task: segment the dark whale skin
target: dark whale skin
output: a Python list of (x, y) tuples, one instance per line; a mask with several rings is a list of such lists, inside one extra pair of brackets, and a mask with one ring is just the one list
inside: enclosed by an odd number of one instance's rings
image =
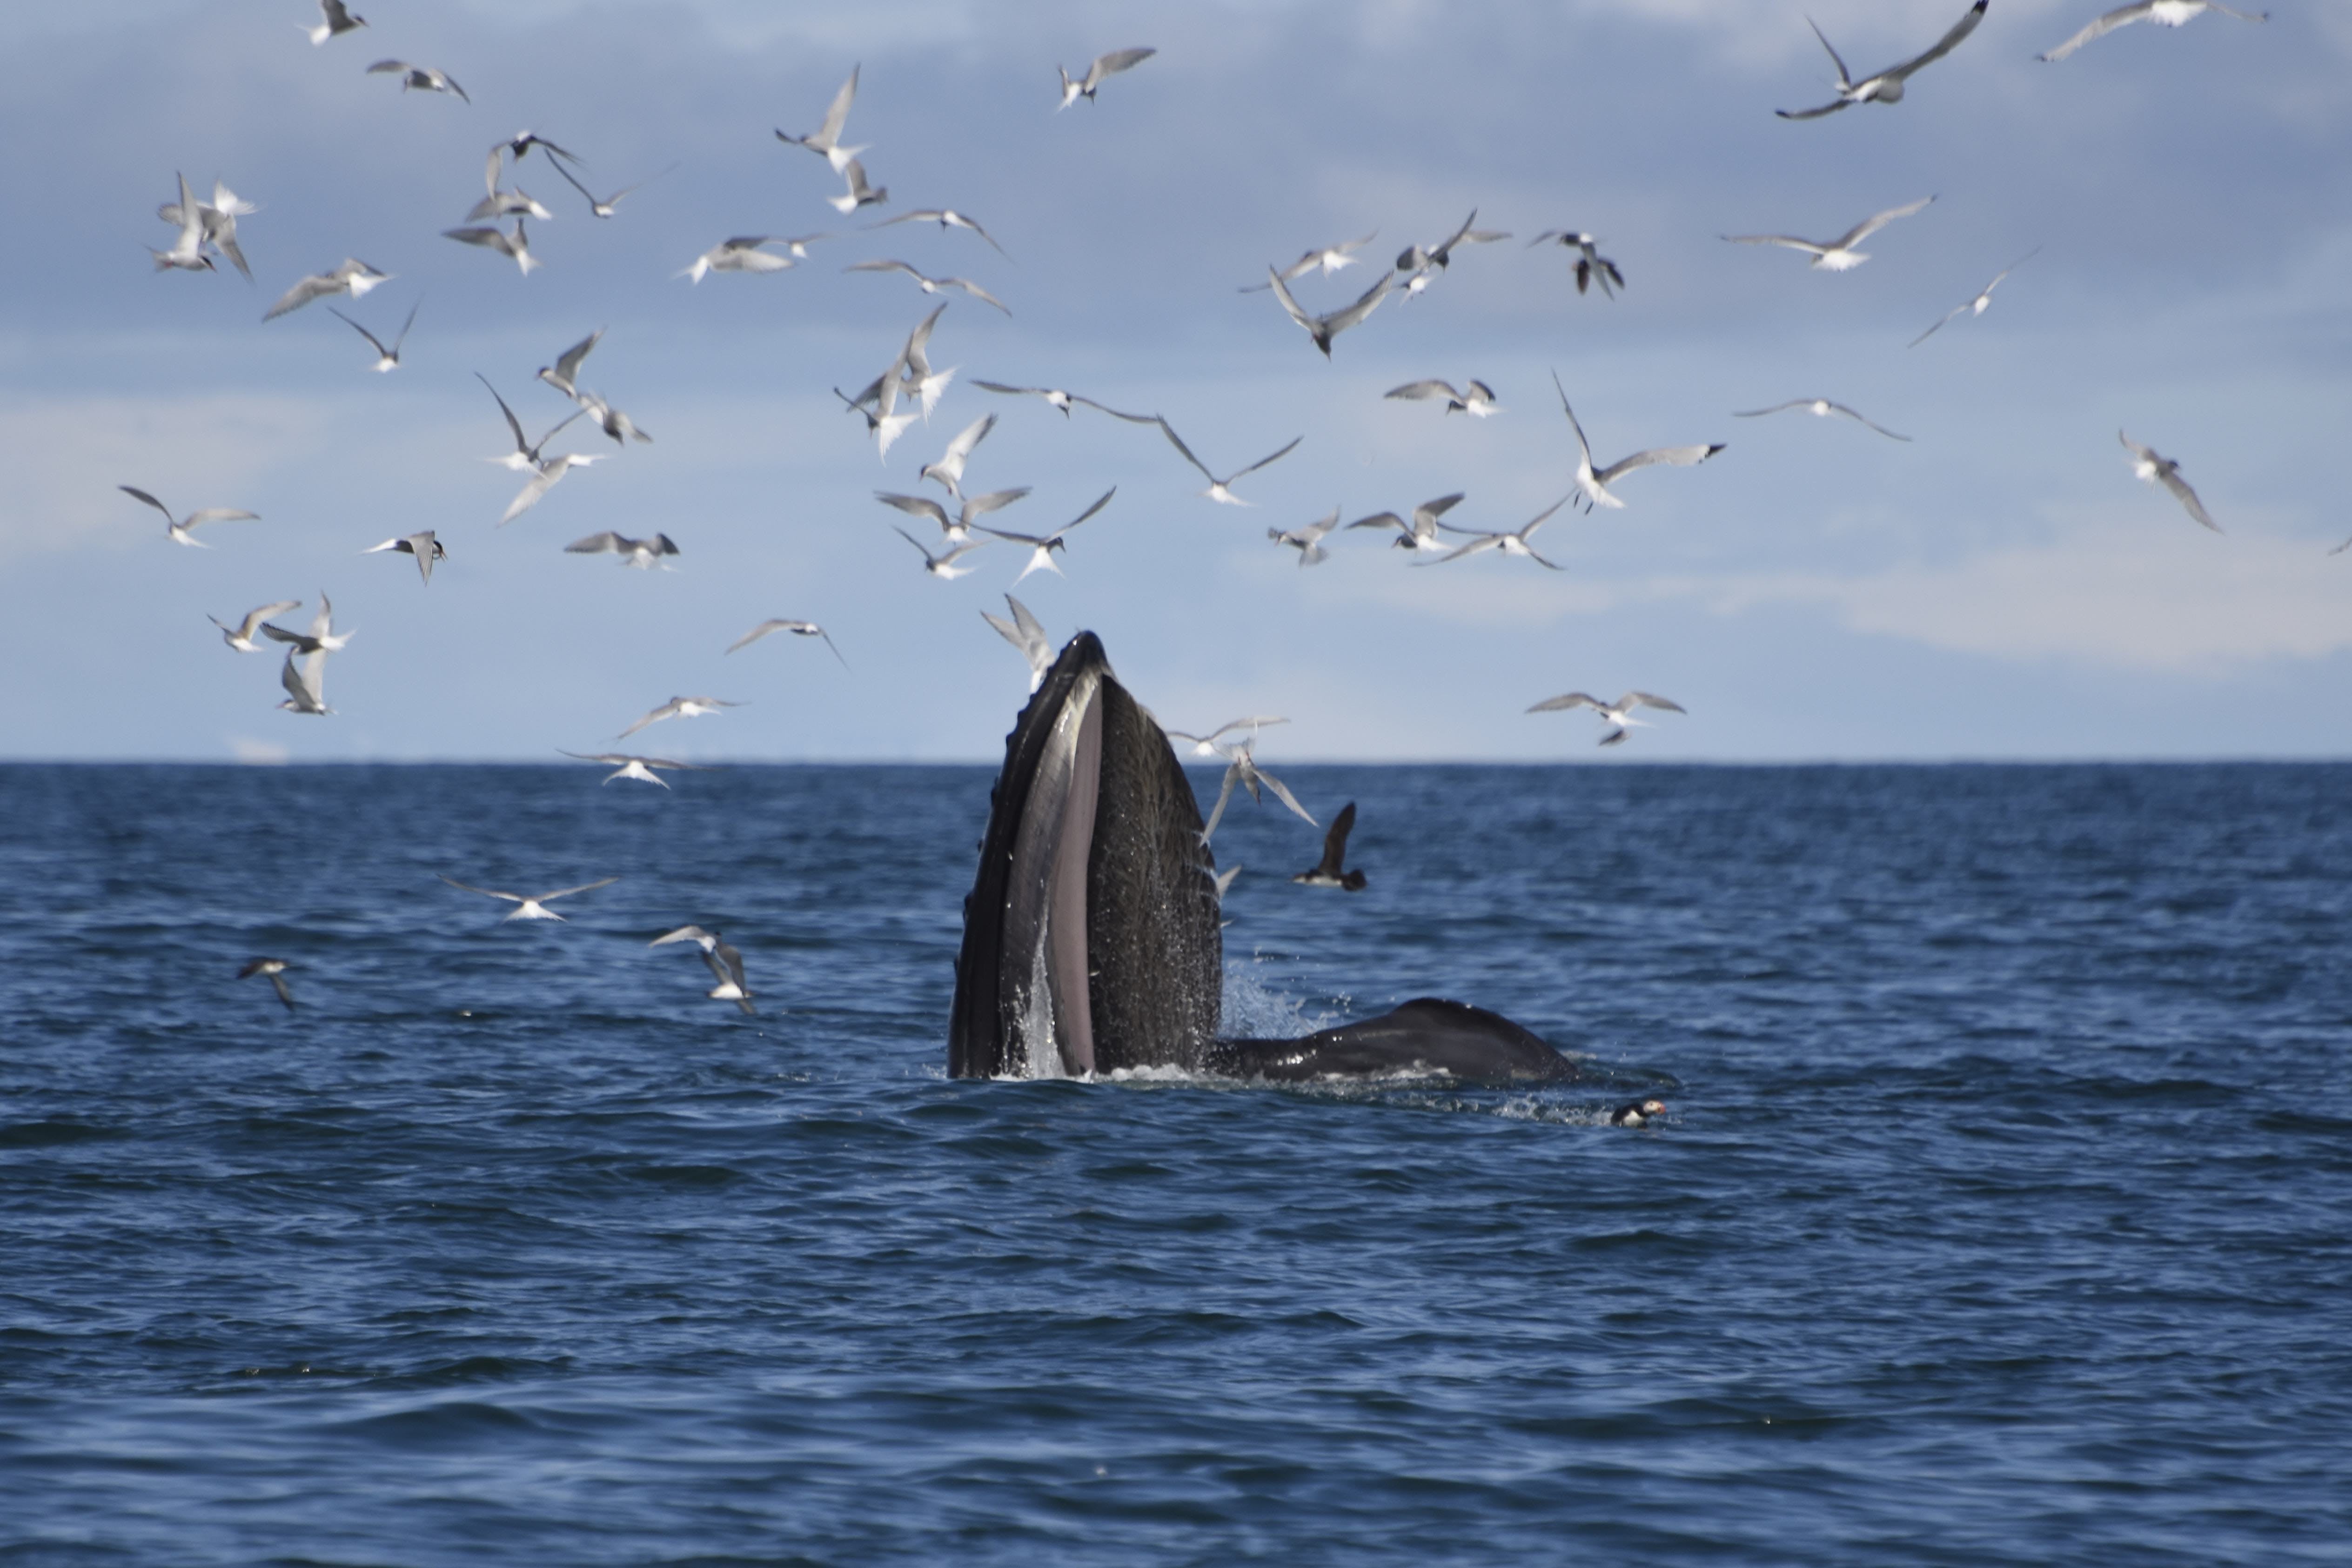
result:
[(1433, 1075), (1486, 1086), (1567, 1082), (1580, 1076), (1575, 1063), (1531, 1032), (1494, 1012), (1454, 1001), (1427, 997), (1410, 1000), (1387, 1014), (1293, 1039), (1219, 1039), (1203, 1065), (1220, 1075), (1279, 1082), (1309, 1081), (1332, 1076)]

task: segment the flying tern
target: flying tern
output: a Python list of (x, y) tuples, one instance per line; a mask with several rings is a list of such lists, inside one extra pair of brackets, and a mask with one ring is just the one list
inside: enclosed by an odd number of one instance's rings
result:
[(554, 366), (542, 366), (535, 373), (537, 377), (569, 397), (577, 398), (575, 382), (584, 360), (599, 342), (606, 329), (601, 327), (560, 354)]
[(1985, 15), (1990, 0), (1975, 0), (1975, 4), (1935, 45), (1912, 59), (1888, 68), (1859, 81), (1853, 80), (1844, 62), (1816, 25), (1809, 22), (1837, 68), (1836, 99), (1828, 104), (1801, 111), (1777, 110), (1779, 117), (1790, 120), (1811, 120), (1829, 115), (1858, 103), (1872, 102), (1893, 104), (1903, 100), (1908, 78), (1947, 55), (1974, 30)]
[(283, 976), (291, 966), (284, 960), (268, 957), (257, 957), (245, 963), (236, 973), (239, 980), (258, 974), (266, 976), (270, 982), (281, 1004), (290, 1012), (295, 1011), (295, 1000)]
[(1414, 508), (1409, 521), (1391, 511), (1383, 511), (1356, 520), (1346, 525), (1348, 529), (1394, 527), (1400, 531), (1392, 546), (1421, 552), (1445, 552), (1453, 548), (1438, 538), (1439, 518), (1464, 499), (1464, 492), (1454, 492), (1422, 503)]
[(439, 873), (440, 879), (456, 889), (517, 904), (517, 909), (502, 918), (502, 921), (520, 920), (541, 920), (562, 921), (565, 917), (543, 907), (553, 900), (608, 886), (620, 879), (617, 876), (604, 878), (584, 884), (529, 895), (473, 886)]
[(1228, 760), (1217, 802), (1200, 837), (1204, 845), (1212, 838), (1237, 784), (1249, 793), (1253, 800), (1262, 804), (1261, 785), (1271, 790), (1286, 807), (1312, 826), (1321, 826), (1279, 780), (1256, 765), (1252, 753), (1255, 735), (1219, 753)]
[(1321, 858), (1317, 866), (1290, 878), (1294, 883), (1319, 887), (1334, 887), (1351, 891), (1361, 890), (1367, 884), (1366, 875), (1360, 868), (1343, 869), (1347, 843), (1356, 821), (1356, 805), (1350, 801), (1336, 815), (1327, 832)]
[(436, 68), (418, 66), (400, 59), (384, 59), (369, 66), (366, 74), (399, 74), (403, 91), (420, 90), (456, 95), (470, 105), (470, 98), (457, 83), (445, 72)]
[(645, 783), (667, 789), (670, 787), (653, 770), (681, 771), (712, 771), (706, 766), (672, 760), (622, 753), (572, 753), (563, 750), (562, 754), (615, 769), (599, 783), (607, 784), (622, 778)]
[(724, 940), (718, 931), (689, 924), (651, 939), (648, 947), (688, 941), (696, 943), (718, 984), (707, 994), (714, 999), (734, 1001), (744, 1014), (755, 1014), (746, 979), (740, 952)]
[(1515, 531), (1481, 531), (1473, 534), (1465, 542), (1436, 556), (1433, 560), (1415, 561), (1412, 565), (1424, 566), (1440, 564), (1489, 551), (1498, 551), (1505, 554), (1531, 560), (1542, 566), (1555, 571), (1564, 570), (1533, 550), (1528, 542), (1534, 531), (1570, 500), (1575, 492), (1570, 493)]
[(486, 378), (477, 372), (477, 375), (497, 401), (506, 419), (515, 443), (515, 451), (484, 460), (500, 465), (517, 472), (537, 472), (542, 465), (541, 449), (545, 443), (586, 411), (579, 407), (551, 427), (534, 444), (527, 441), (519, 421), (510, 408)]
[(862, 162), (853, 156), (842, 170), (847, 186), (842, 195), (825, 198), (837, 212), (846, 216), (866, 205), (887, 203), (889, 195), (887, 187), (874, 187), (868, 184)]
[(2002, 270), (1972, 299), (1951, 310), (1907, 345), (1915, 348), (1954, 319), (1965, 314), (1974, 317), (1981, 316), (1990, 307), (1993, 292), (2006, 278), (2039, 251), (2039, 247)]
[(204, 222), (201, 208), (193, 196), (184, 174), (177, 174), (180, 199), (159, 209), (159, 216), (178, 226), (179, 234), (169, 249), (151, 249), (156, 269), (214, 270), (213, 261), (205, 252)]
[(407, 317), (391, 346), (387, 347), (373, 332), (351, 317), (332, 307), (328, 307), (331, 312), (358, 331), (376, 351), (378, 358), (371, 368), (377, 373), (388, 373), (399, 367), (402, 348), (421, 300), (413, 305)]
[[(542, 220), (552, 220), (553, 212), (518, 185), (510, 190), (495, 187), (467, 214), (467, 222), (470, 224), (488, 220), (494, 222), (510, 216), (524, 216)], [(558, 164), (560, 173), (563, 165)]]
[(1064, 538), (1069, 531), (1097, 515), (1116, 494), (1115, 485), (1073, 520), (1044, 536), (982, 527), (977, 530), (992, 537), (1031, 546), (1031, 555), (1027, 563), (1015, 579), (1015, 584), (1035, 571), (1042, 569), (1063, 574), (1053, 558), (1054, 552), (1065, 550)]
[(2215, 0), (2140, 0), (2136, 4), (2127, 5), (2105, 13), (2063, 43), (2037, 58), (2045, 61), (2060, 61), (2090, 42), (2119, 27), (2141, 21), (2149, 21), (2167, 27), (2179, 27), (2207, 11), (2215, 11), (2249, 22), (2266, 22), (2268, 12), (2255, 13), (2236, 10)]
[(228, 259), (249, 282), (253, 275), (236, 240), (236, 219), (257, 212), (260, 208), (238, 197), (216, 178), (209, 203), (193, 199), (184, 176), (179, 176), (181, 200), (158, 207), (158, 218), (182, 230), (171, 250), (152, 252), (158, 268), (212, 269), (212, 262), (202, 254), (205, 245)]
[(347, 258), (331, 272), (305, 277), (287, 290), (267, 311), (263, 321), (272, 320), (299, 309), (318, 299), (339, 292), (346, 292), (355, 300), (393, 276), (355, 258)]
[(944, 580), (953, 580), (976, 569), (972, 566), (959, 564), (962, 558), (983, 545), (986, 541), (976, 541), (954, 545), (936, 556), (930, 549), (904, 530), (894, 525), (892, 529), (924, 556), (926, 573)]
[(674, 697), (670, 700), (642, 716), (626, 728), (616, 739), (624, 739), (654, 723), (674, 717), (690, 718), (715, 714), (723, 709), (745, 704), (705, 697)]
[(2208, 529), (2217, 532), (2222, 531), (2210, 517), (2195, 491), (2179, 474), (2179, 465), (2175, 460), (2163, 458), (2149, 447), (2134, 442), (2119, 429), (2119, 440), (2133, 455), (2132, 460), (2134, 474), (2144, 481), (2163, 486), (2179, 500), (2191, 518)]
[(322, 591), (320, 606), (306, 633), (266, 624), (260, 629), (272, 640), (289, 645), (295, 652), (304, 655), (341, 651), (355, 634), (355, 627), (338, 634), (333, 629), (331, 602)]
[(677, 275), (689, 278), (697, 285), (709, 272), (726, 271), (751, 274), (766, 274), (790, 268), (796, 265), (793, 257), (770, 251), (763, 247), (779, 242), (773, 236), (744, 236), (728, 238), (701, 255)]
[(563, 548), (567, 553), (610, 553), (618, 556), (624, 566), (642, 570), (656, 565), (663, 557), (678, 555), (680, 551), (666, 533), (658, 533), (647, 539), (629, 538), (611, 530), (575, 541)]
[(1226, 504), (1247, 506), (1253, 504), (1232, 494), (1229, 488), (1232, 483), (1278, 460), (1298, 446), (1303, 437), (1297, 437), (1266, 457), (1225, 477), (1218, 478), (1197, 458), (1162, 416), (1154, 419), (1171, 443), (1188, 462), (1212, 481), (1203, 494), (1213, 500)]
[(201, 509), (176, 520), (168, 508), (152, 494), (132, 486), (119, 485), (120, 489), (161, 512), (167, 521), (167, 537), (176, 543), (194, 548), (212, 548), (195, 538), (191, 531), (202, 525), (226, 521), (259, 521), (259, 514), (240, 509), (216, 508)]
[(1148, 424), (1156, 423), (1156, 416), (1129, 414), (1110, 407), (1093, 399), (1058, 388), (1019, 386), (976, 378), (970, 384), (992, 393), (1008, 395), (1033, 395), (1040, 397), (1050, 406), (1069, 416), (1074, 405), (1084, 405), (1130, 423)]
[(1030, 487), (1018, 487), (963, 499), (958, 514), (951, 519), (942, 505), (930, 498), (882, 491), (875, 491), (876, 499), (904, 512), (930, 519), (940, 525), (946, 543), (954, 544), (968, 542), (974, 519), (1010, 505), (1030, 493)]
[(428, 585), (434, 564), (446, 557), (447, 552), (436, 537), (435, 531), (426, 530), (411, 535), (394, 538), (362, 551), (362, 553), (392, 552), (410, 553), (416, 562), (424, 583)]
[(921, 468), (919, 478), (940, 481), (957, 500), (962, 500), (960, 485), (966, 464), (975, 447), (994, 427), (998, 417), (991, 413), (973, 422), (953, 438), (939, 460)]
[(1393, 283), (1393, 275), (1384, 273), (1367, 291), (1349, 305), (1319, 316), (1311, 316), (1300, 308), (1278, 272), (1268, 266), (1269, 285), (1292, 320), (1309, 334), (1310, 339), (1328, 360), (1331, 354), (1332, 342), (1337, 334), (1365, 321), (1387, 296)]
[(1597, 505), (1621, 509), (1624, 504), (1605, 488), (1619, 477), (1652, 465), (1696, 466), (1725, 448), (1722, 443), (1644, 450), (1595, 471), (1588, 442), (1555, 373), (1553, 378), (1565, 412), (1578, 443), (1580, 454), (1576, 483), (1591, 508)]
[(902, 272), (914, 279), (920, 289), (927, 294), (934, 294), (944, 289), (954, 288), (993, 306), (1010, 316), (1009, 308), (984, 289), (969, 279), (959, 277), (931, 278), (905, 261), (894, 259), (877, 259), (855, 263), (844, 268), (844, 272)]
[(280, 601), (260, 606), (248, 612), (240, 622), (233, 626), (207, 615), (207, 618), (221, 630), (226, 644), (234, 650), (247, 653), (263, 651), (253, 639), (264, 622), (273, 616), (300, 607), (301, 601)]
[(960, 227), (972, 232), (1003, 255), (1007, 254), (978, 221), (952, 209), (914, 209), (867, 226), (873, 229), (910, 221), (932, 221), (938, 223), (943, 231), (950, 227)]
[(322, 649), (304, 656), (297, 648), (289, 647), (281, 672), (281, 684), (288, 695), (277, 707), (299, 714), (323, 716), (334, 712), (325, 702), (323, 696), (323, 671), (326, 655)]
[(583, 412), (589, 415), (601, 429), (618, 445), (625, 445), (630, 439), (649, 445), (654, 438), (636, 426), (626, 413), (613, 405), (597, 393), (584, 388), (575, 393), (575, 399)]
[(1408, 276), (1407, 293), (1415, 296), (1424, 289), (1432, 273), (1448, 269), (1454, 250), (1461, 245), (1499, 242), (1512, 237), (1508, 232), (1475, 229), (1476, 212), (1475, 208), (1455, 232), (1433, 247), (1410, 245), (1396, 258), (1395, 271)]
[(1066, 109), (1082, 96), (1092, 103), (1102, 82), (1110, 76), (1130, 69), (1157, 52), (1154, 47), (1127, 47), (1108, 52), (1095, 58), (1081, 79), (1073, 79), (1065, 68), (1057, 65), (1061, 95), (1055, 111)]
[(1898, 441), (1909, 442), (1912, 438), (1894, 432), (1875, 423), (1847, 405), (1823, 398), (1801, 399), (1791, 400), (1769, 407), (1747, 411), (1735, 411), (1734, 417), (1761, 417), (1793, 409), (1802, 409), (1819, 417), (1837, 415), (1863, 425), (1881, 435)]
[(322, 20), (318, 26), (296, 23), (297, 27), (305, 32), (313, 46), (322, 46), (331, 37), (369, 26), (365, 19), (350, 12), (343, 0), (318, 0)]
[(1427, 379), (1406, 384), (1391, 389), (1383, 395), (1385, 398), (1407, 400), (1444, 399), (1447, 415), (1459, 410), (1480, 419), (1500, 411), (1493, 391), (1486, 384), (1475, 379), (1467, 381), (1465, 390), (1457, 390), (1447, 380)]
[(524, 215), (517, 214), (513, 234), (509, 235), (494, 226), (467, 226), (442, 231), (446, 237), (499, 252), (515, 260), (521, 275), (525, 277), (543, 264), (530, 251)]
[(1321, 541), (1339, 525), (1339, 510), (1336, 507), (1325, 517), (1294, 530), (1286, 531), (1270, 527), (1267, 531), (1269, 540), (1296, 549), (1299, 554), (1297, 564), (1301, 567), (1321, 563), (1328, 555)]
[(1627, 692), (1612, 704), (1576, 690), (1533, 704), (1527, 711), (1531, 713), (1591, 707), (1611, 728), (1597, 744), (1605, 746), (1623, 742), (1631, 727), (1647, 727), (1644, 722), (1632, 717), (1633, 710), (1642, 706), (1679, 713), (1687, 712), (1679, 704), (1659, 696), (1635, 690)]
[(1754, 245), (1773, 245), (1809, 253), (1812, 268), (1839, 272), (1853, 269), (1869, 259), (1869, 255), (1853, 247), (1892, 221), (1916, 214), (1937, 199), (1934, 195), (1876, 214), (1862, 222), (1833, 241), (1816, 242), (1791, 236), (1771, 235), (1721, 236), (1727, 242)]
[[(1319, 269), (1320, 275), (1326, 277), (1349, 266), (1356, 265), (1360, 259), (1353, 253), (1370, 244), (1378, 234), (1375, 230), (1358, 239), (1307, 251), (1296, 261), (1278, 271), (1277, 275), (1285, 283), (1296, 280), (1308, 272)], [(1241, 292), (1265, 291), (1272, 286), (1268, 283), (1255, 283), (1240, 288)]]
[[(675, 163), (644, 180), (620, 189), (608, 197), (598, 198), (572, 174), (559, 160), (555, 164), (556, 170), (588, 203), (593, 215), (601, 219), (609, 219), (614, 216), (618, 203), (629, 195), (667, 174), (677, 166)], [(550, 216), (542, 212), (532, 216)]]
[(1253, 716), (1223, 723), (1203, 736), (1162, 728), (1169, 739), (1190, 742), (1192, 753), (1199, 757), (1220, 756), (1224, 752), (1216, 742), (1227, 734), (1242, 729), (1250, 730), (1253, 740), (1260, 729), (1266, 726), (1289, 722), (1287, 718), (1276, 716)]
[(586, 468), (603, 459), (591, 455), (567, 453), (545, 459), (526, 481), (499, 519), (499, 526), (504, 526), (532, 508), (573, 468)]
[(765, 620), (733, 643), (724, 652), (729, 655), (775, 632), (788, 632), (800, 637), (814, 637), (823, 639), (838, 661), (847, 669), (846, 660), (824, 626), (812, 621), (780, 617)]
[(1550, 240), (1580, 253), (1574, 270), (1579, 295), (1585, 293), (1590, 284), (1598, 282), (1605, 294), (1613, 297), (1614, 289), (1625, 286), (1622, 273), (1614, 261), (1599, 254), (1596, 236), (1582, 231), (1546, 230), (1531, 241), (1529, 248)]
[(841, 174), (865, 146), (846, 146), (840, 144), (840, 136), (855, 100), (862, 67), (854, 67), (851, 74), (837, 91), (818, 131), (803, 136), (795, 136), (777, 129), (774, 133), (780, 142), (802, 146), (825, 159), (835, 173)]
[(1034, 695), (1055, 660), (1055, 649), (1042, 624), (1022, 602), (1008, 593), (1004, 597), (1013, 616), (1010, 621), (982, 610), (982, 619), (1022, 653), (1031, 670), (1029, 691)]

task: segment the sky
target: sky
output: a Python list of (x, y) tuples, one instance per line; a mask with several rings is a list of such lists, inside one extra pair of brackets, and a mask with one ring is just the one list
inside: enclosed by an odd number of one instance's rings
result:
[[(1863, 71), (1914, 54), (1952, 25), (1962, 0), (919, 0), (821, 6), (765, 0), (362, 0), (369, 28), (313, 48), (304, 0), (126, 0), (0, 11), (12, 74), (0, 191), (22, 237), (0, 253), (0, 758), (532, 761), (609, 749), (625, 723), (677, 694), (744, 704), (643, 731), (630, 748), (688, 760), (996, 760), (1028, 671), (989, 626), (1025, 555), (999, 542), (953, 583), (929, 578), (873, 491), (945, 493), (917, 475), (972, 419), (1000, 417), (969, 465), (968, 489), (1034, 488), (996, 521), (1040, 532), (1118, 493), (1018, 595), (1057, 639), (1091, 627), (1136, 695), (1178, 729), (1275, 713), (1263, 759), (1566, 762), (2341, 757), (2352, 751), (2352, 509), (2328, 454), (2352, 447), (2352, 6), (2279, 0), (2269, 22), (2125, 27), (2057, 64), (2035, 59), (2097, 13), (2096, 0), (1995, 0), (1976, 35), (1912, 80), (1907, 100), (1795, 124), (1772, 112), (1824, 102), (1832, 70), (1806, 16)], [(1623, 510), (1557, 512), (1535, 538), (1560, 571), (1493, 554), (1428, 567), (1359, 531), (1309, 568), (1266, 532), (1465, 491), (1449, 523), (1515, 529), (1570, 490), (1576, 460), (1554, 374), (1604, 462), (1645, 447), (1725, 442), (1709, 462), (1622, 479)], [(1374, 233), (1357, 268), (1297, 284), (1309, 310), (1351, 300), (1405, 245), (1440, 240), (1470, 213), (1512, 239), (1465, 248), (1421, 297), (1392, 296), (1326, 359), (1253, 281), (1307, 250)], [(570, 408), (533, 371), (602, 327), (583, 377), (656, 437), (625, 451), (576, 425), (550, 448), (606, 454), (514, 522), (493, 383), (537, 435)], [(933, 305), (906, 277), (841, 270), (879, 257), (981, 282), (1013, 313), (952, 294), (930, 352), (957, 379), (887, 458), (829, 389), (863, 387)], [(577, 153), (597, 194), (648, 181), (602, 222), (535, 153), (511, 176), (558, 215), (530, 230), (539, 272), (442, 237), (480, 195), (485, 149), (527, 127)], [(328, 664), (326, 718), (280, 711), (278, 658), (232, 652), (205, 619), (325, 591), (356, 637)], [(257, 279), (152, 269), (176, 172), (259, 205), (238, 231)], [(402, 369), (389, 375), (324, 303), (263, 323), (279, 291), (349, 255), (394, 276), (346, 311), (386, 337), (418, 307)], [(974, 378), (1066, 389), (1167, 420), (1220, 473), (1303, 438), (1222, 507), (1156, 430), (977, 390)], [(824, 162), (772, 133), (813, 131), (852, 68), (863, 72), (847, 133), (890, 201), (843, 219)], [(1724, 234), (1835, 235), (1871, 213), (1933, 195), (1842, 275)], [(1570, 689), (1660, 692), (1685, 706), (1604, 752), (1593, 714), (1524, 711)], [(677, 276), (724, 237), (818, 234), (805, 264), (769, 276)], [(1575, 292), (1568, 251), (1526, 241), (1557, 227), (1591, 230), (1627, 279), (1618, 298)], [(2224, 532), (2134, 478), (2118, 430), (2179, 461)], [(1503, 411), (1483, 421), (1381, 395), (1423, 376), (1488, 382)], [(676, 540), (674, 571), (637, 573), (562, 546), (604, 530)], [(1132, 45), (1159, 54), (1060, 113), (1055, 68)], [(183, 549), (124, 483), (172, 505), (254, 510)], [(390, 56), (446, 69), (474, 100), (410, 91), (364, 68)], [(1834, 419), (1734, 413), (1814, 395), (1848, 403), (1908, 442)], [(722, 651), (767, 616), (822, 621), (849, 664), (787, 636)], [(431, 527), (451, 552), (426, 586), (406, 558), (360, 551)], [(1004, 248), (930, 224), (865, 225), (925, 205), (975, 214)], [(1983, 315), (1911, 340), (2029, 252)]]

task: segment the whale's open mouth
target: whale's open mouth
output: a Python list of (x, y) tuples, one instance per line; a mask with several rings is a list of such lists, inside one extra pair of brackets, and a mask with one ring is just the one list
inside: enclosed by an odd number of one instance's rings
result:
[(1098, 638), (1082, 632), (1065, 647), (1009, 736), (975, 886), (968, 901), (949, 1047), (953, 1076), (1066, 1076), (1147, 1066), (1200, 1064), (1215, 1037), (1223, 960), (1213, 865), (1190, 784), (1161, 731), (1112, 675)]

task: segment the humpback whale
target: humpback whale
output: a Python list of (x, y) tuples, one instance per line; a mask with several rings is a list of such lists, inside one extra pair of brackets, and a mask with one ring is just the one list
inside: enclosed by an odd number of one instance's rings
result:
[(1062, 648), (1010, 733), (966, 912), (948, 1042), (950, 1077), (1071, 1077), (1154, 1067), (1290, 1083), (1336, 1076), (1433, 1075), (1482, 1084), (1564, 1082), (1578, 1077), (1576, 1064), (1530, 1032), (1496, 1014), (1458, 1002), (1419, 997), (1377, 1017), (1285, 1039), (1225, 1038), (1218, 1031), (1223, 968), (1217, 874), (1192, 785), (1160, 726), (1115, 678), (1098, 637), (1082, 630)]

